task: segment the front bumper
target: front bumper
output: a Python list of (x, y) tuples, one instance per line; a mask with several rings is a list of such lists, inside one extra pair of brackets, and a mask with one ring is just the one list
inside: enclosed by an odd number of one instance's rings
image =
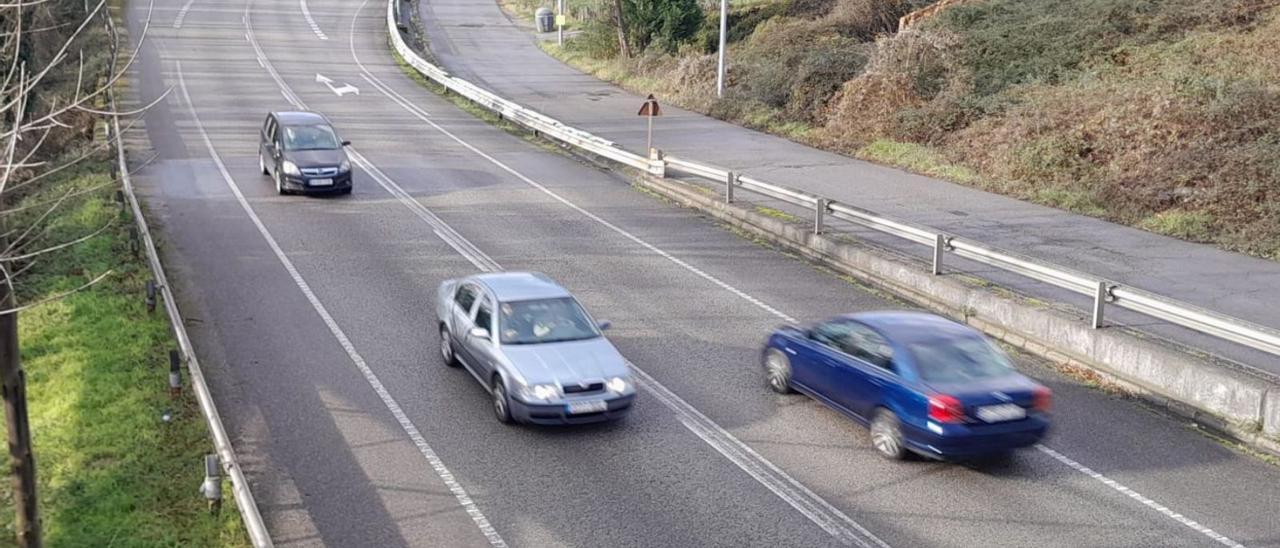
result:
[(1002, 453), (1033, 445), (1043, 439), (1048, 432), (1049, 423), (1045, 416), (1036, 414), (1021, 420), (1002, 424), (982, 425), (938, 425), (942, 433), (916, 427), (904, 427), (904, 435), (907, 446), (915, 452), (941, 459), (953, 459)]
[[(284, 175), (282, 181), (284, 189), (293, 192), (316, 193), (340, 192), (352, 188), (352, 173), (348, 171), (330, 177), (312, 176), (302, 176)], [(315, 180), (332, 179), (332, 185), (316, 185)]]
[(591, 413), (569, 414), (565, 403), (547, 404), (527, 403), (513, 397), (510, 402), (510, 408), (513, 418), (519, 422), (547, 425), (586, 424), (620, 419), (630, 412), (635, 396), (635, 394), (609, 395), (602, 398), (606, 401), (607, 407), (605, 411)]

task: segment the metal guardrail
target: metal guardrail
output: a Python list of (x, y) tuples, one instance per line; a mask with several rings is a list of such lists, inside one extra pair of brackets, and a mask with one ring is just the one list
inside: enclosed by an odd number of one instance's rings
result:
[[(153, 239), (132, 185), (126, 160), (118, 115), (114, 115), (107, 129), (116, 142), (118, 169), (122, 183), (123, 193), (129, 203), (149, 264), (157, 285), (182, 356), (185, 360), (189, 372), (190, 382), (203, 415), (206, 420), (219, 461), (230, 480), (237, 507), (253, 546), (257, 548), (270, 548), (274, 546), (238, 461), (209, 389), (163, 268)], [(116, 112), (114, 94), (110, 93), (111, 111)]]
[(1280, 357), (1280, 331), (1135, 288), (1125, 286), (1088, 274), (883, 215), (816, 195), (765, 182), (721, 168), (674, 157), (664, 157), (660, 151), (651, 151), (647, 157), (630, 152), (615, 144), (526, 108), (449, 74), (443, 69), (428, 62), (407, 46), (394, 24), (397, 0), (388, 0), (388, 30), (397, 53), (422, 74), (464, 97), (508, 119), (551, 138), (660, 177), (670, 168), (724, 185), (726, 201), (733, 202), (737, 188), (814, 210), (814, 231), (820, 234), (826, 216), (837, 218), (880, 232), (933, 248), (933, 274), (940, 274), (947, 253), (992, 266), (1094, 298), (1093, 327), (1103, 327), (1103, 313), (1106, 305), (1114, 305), (1275, 355)]

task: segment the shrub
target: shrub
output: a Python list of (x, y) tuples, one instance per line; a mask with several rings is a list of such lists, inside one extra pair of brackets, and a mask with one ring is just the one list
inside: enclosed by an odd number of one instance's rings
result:
[(628, 39), (637, 50), (642, 50), (652, 47), (664, 53), (675, 53), (681, 44), (690, 40), (697, 34), (704, 17), (703, 13), (696, 0), (625, 0), (624, 17), (629, 33)]

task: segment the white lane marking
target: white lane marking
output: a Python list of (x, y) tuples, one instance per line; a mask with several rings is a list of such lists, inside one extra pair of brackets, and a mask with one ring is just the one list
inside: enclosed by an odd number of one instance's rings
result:
[(1114, 490), (1129, 497), (1171, 519), (1223, 545), (1234, 548), (1244, 548), (1243, 545), (1189, 518), (1117, 482), (1042, 444), (1036, 444), (1035, 448), (1067, 466), (1104, 484)]
[(185, 81), (181, 61), (177, 61), (177, 71), (181, 90), (196, 128), (200, 134), (212, 159), (224, 180), (247, 215), (290, 276), (366, 380), (435, 472), (493, 547), (506, 548), (507, 544), (422, 435), (356, 349), (351, 341), (313, 291), (254, 210), (240, 190), (219, 156), (191, 100)]
[(177, 15), (173, 24), (173, 29), (180, 29), (188, 12), (196, 0), (187, 0)]
[(320, 40), (328, 40), (328, 37), (327, 37), (313, 18), (311, 14), (306, 0), (299, 0), (299, 4), (302, 12), (308, 24)]
[(353, 93), (358, 96), (360, 93), (358, 88), (348, 83), (338, 87), (334, 85), (334, 80), (317, 72), (315, 79), (315, 82), (324, 84), (331, 92), (340, 97), (348, 93)]

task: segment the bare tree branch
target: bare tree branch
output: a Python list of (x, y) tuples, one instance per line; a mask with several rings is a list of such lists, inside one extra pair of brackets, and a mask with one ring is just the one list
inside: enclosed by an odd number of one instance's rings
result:
[(75, 239), (29, 253), (18, 255), (0, 257), (0, 263), (13, 262), (28, 259), (63, 249), (82, 243), (99, 235), (116, 224), (116, 219), (114, 218), (98, 229), (91, 233)]
[(35, 302), (6, 310), (0, 310), (0, 316), (22, 311), (65, 298), (69, 296), (82, 291), (98, 283), (110, 275), (114, 273), (114, 270), (108, 270), (91, 281), (76, 288)]

